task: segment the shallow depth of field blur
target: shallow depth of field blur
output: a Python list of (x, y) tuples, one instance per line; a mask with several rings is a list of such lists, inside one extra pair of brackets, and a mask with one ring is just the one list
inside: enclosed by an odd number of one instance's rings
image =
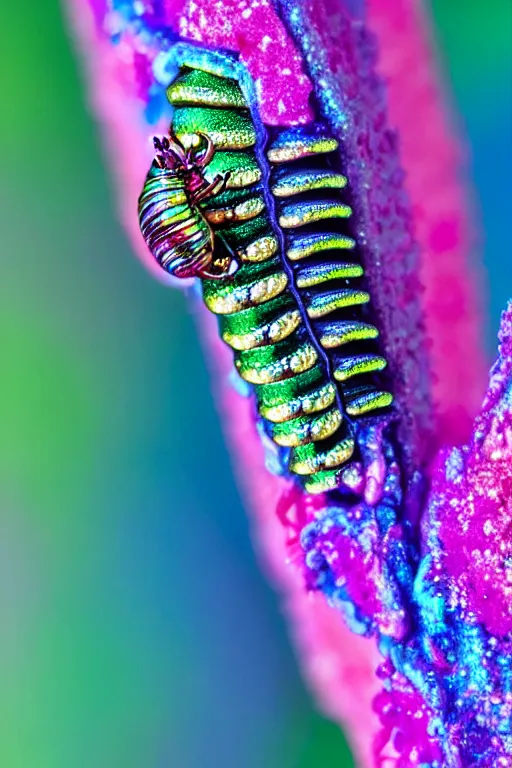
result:
[[(155, 282), (135, 259), (116, 219), (97, 130), (85, 106), (83, 86), (57, 3), (31, 0), (2, 7), (1, 233), (0, 318), (0, 762), (1, 768), (312, 768), (353, 766), (341, 732), (315, 712), (297, 670), (277, 599), (260, 574), (209, 389), (207, 372), (183, 295)], [(472, 157), (471, 171), (478, 195), (475, 212), (483, 220), (483, 246), (490, 306), (486, 336), (491, 356), (500, 310), (512, 293), (510, 187), (512, 172), (512, 5), (509, 0), (436, 0), (433, 4), (440, 46)]]

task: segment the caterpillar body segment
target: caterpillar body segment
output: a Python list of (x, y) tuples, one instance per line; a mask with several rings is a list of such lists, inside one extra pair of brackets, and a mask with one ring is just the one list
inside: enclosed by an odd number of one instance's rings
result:
[[(346, 417), (353, 418), (370, 415), (389, 407), (394, 400), (381, 375), (387, 364), (379, 345), (379, 333), (371, 308), (371, 297), (367, 287), (356, 241), (353, 237), (352, 209), (345, 193), (348, 182), (339, 165), (337, 149), (329, 132), (322, 124), (278, 131), (266, 152), (271, 164), (271, 182), (280, 221), (284, 223), (285, 256), (292, 265), (295, 284), (300, 291), (312, 332), (327, 355), (330, 373), (341, 392)], [(311, 178), (315, 170), (320, 183), (299, 184), (298, 180)], [(279, 192), (283, 189), (292, 189), (288, 199)], [(318, 491), (323, 483), (316, 477)], [(338, 196), (332, 196), (337, 184)]]

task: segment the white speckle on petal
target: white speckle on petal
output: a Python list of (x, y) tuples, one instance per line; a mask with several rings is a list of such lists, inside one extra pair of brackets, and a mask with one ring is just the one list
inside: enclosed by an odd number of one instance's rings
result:
[(263, 52), (267, 52), (266, 51), (268, 47), (272, 42), (272, 38), (270, 36), (266, 35), (262, 38), (259, 48), (260, 47)]

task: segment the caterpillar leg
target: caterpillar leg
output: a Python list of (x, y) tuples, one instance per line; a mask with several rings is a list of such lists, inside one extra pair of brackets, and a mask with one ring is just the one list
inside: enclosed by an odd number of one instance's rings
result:
[(231, 174), (228, 171), (224, 176), (218, 175), (215, 178), (208, 186), (191, 196), (191, 204), (195, 205), (211, 197), (215, 196), (224, 192)]
[(206, 269), (197, 274), (199, 277), (210, 279), (217, 279), (220, 277), (230, 277), (235, 274), (239, 267), (239, 261), (229, 254), (220, 258), (215, 258), (213, 259), (211, 272)]

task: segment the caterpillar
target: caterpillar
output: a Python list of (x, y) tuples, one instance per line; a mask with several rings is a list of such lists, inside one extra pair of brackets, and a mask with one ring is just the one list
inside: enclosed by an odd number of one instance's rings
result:
[(150, 249), (162, 267), (178, 277), (200, 276), (204, 303), (218, 318), (220, 336), (233, 349), (235, 366), (240, 376), (252, 386), (265, 431), (283, 452), (289, 471), (300, 479), (308, 493), (319, 493), (339, 487), (343, 470), (357, 455), (356, 422), (388, 410), (394, 401), (385, 379), (386, 358), (382, 355), (365, 276), (353, 230), (353, 211), (347, 200), (348, 180), (340, 166), (339, 143), (322, 120), (307, 126), (287, 128), (265, 127), (266, 137), (258, 136), (248, 105), (237, 80), (194, 66), (183, 66), (166, 92), (174, 111), (169, 139), (156, 143), (157, 153), (139, 201), (140, 226)]

